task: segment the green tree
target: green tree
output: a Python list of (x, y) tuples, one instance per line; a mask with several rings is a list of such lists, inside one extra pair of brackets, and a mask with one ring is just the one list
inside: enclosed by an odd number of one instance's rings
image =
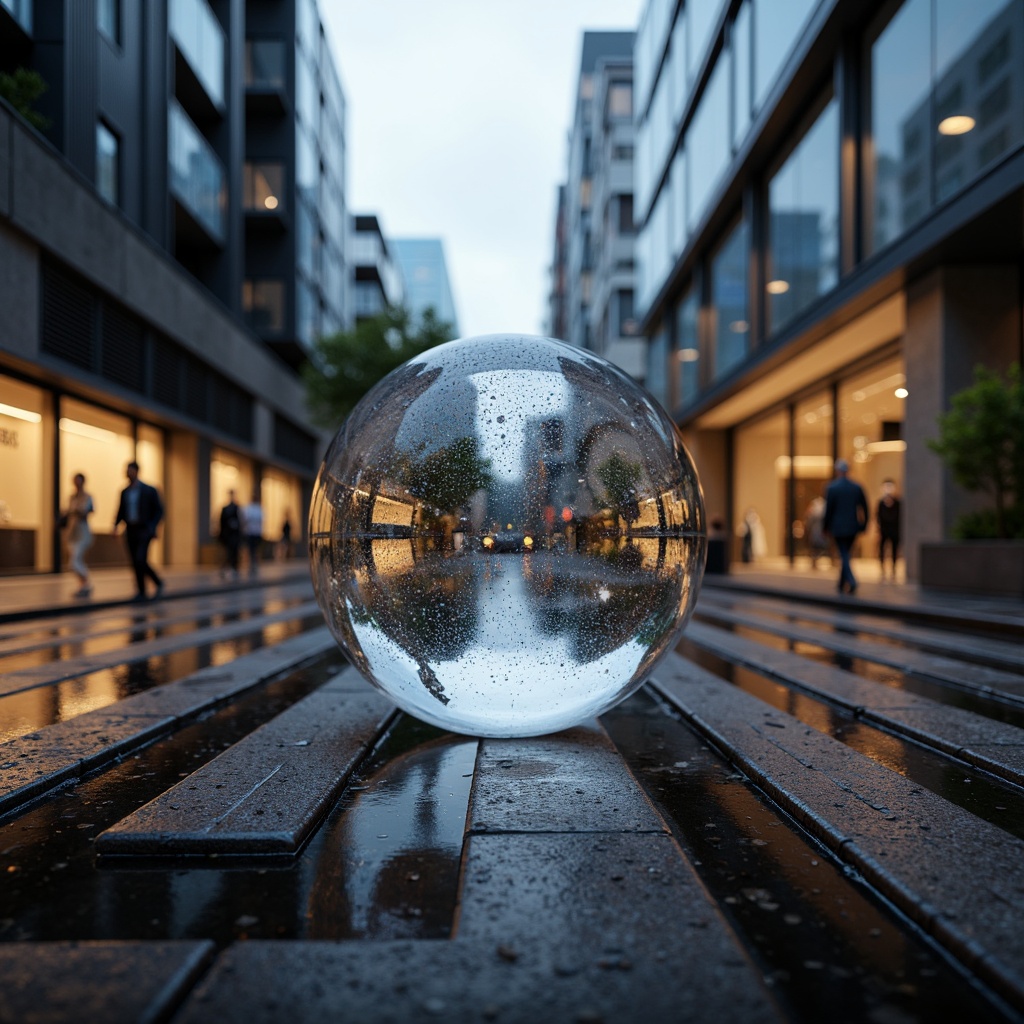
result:
[(452, 339), (452, 326), (438, 319), (430, 308), (416, 321), (405, 308), (391, 308), (357, 324), (354, 329), (319, 338), (315, 344), (312, 358), (303, 369), (308, 405), (315, 421), (325, 428), (334, 429), (345, 419), (358, 402), (379, 380), (406, 361), (433, 347)]
[(32, 127), (42, 131), (49, 127), (50, 120), (34, 109), (34, 103), (49, 88), (43, 78), (36, 72), (19, 66), (13, 73), (0, 72), (0, 96), (9, 103)]
[(455, 511), (462, 508), (477, 491), (488, 486), (492, 478), (489, 459), (481, 459), (478, 455), (477, 439), (473, 437), (462, 437), (425, 455), (426, 443), (421, 443), (415, 453), (400, 470), (399, 475), (410, 494), (445, 511)]
[(604, 502), (610, 508), (627, 521), (628, 527), (637, 519), (639, 512), (639, 505), (637, 497), (637, 488), (643, 474), (641, 464), (626, 459), (619, 452), (615, 452), (597, 467), (597, 475), (605, 488)]
[(1004, 377), (979, 365), (974, 370), (974, 384), (953, 396), (950, 410), (938, 417), (939, 438), (928, 442), (929, 447), (943, 459), (957, 482), (968, 491), (989, 493), (994, 501), (994, 533), (1001, 538), (1012, 536), (1011, 521), (1020, 520), (1019, 510), (1024, 504), (1024, 386), (1020, 364), (1013, 364)]

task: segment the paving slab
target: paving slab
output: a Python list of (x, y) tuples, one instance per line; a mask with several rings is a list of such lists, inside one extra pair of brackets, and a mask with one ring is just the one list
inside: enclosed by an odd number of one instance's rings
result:
[(0, 680), (0, 696), (45, 686), (119, 665), (169, 653), (201, 643), (209, 644), (227, 641), (262, 629), (279, 622), (310, 617), (319, 614), (319, 606), (314, 602), (308, 602), (285, 610), (199, 631), (163, 637), (93, 654), (67, 658), (8, 672)]
[(701, 617), (723, 623), (758, 629), (794, 641), (803, 642), (852, 657), (888, 666), (909, 673), (927, 676), (971, 689), (999, 693), (1002, 697), (1024, 702), (1024, 674), (972, 663), (936, 654), (844, 635), (836, 632), (797, 626), (779, 621), (768, 624), (751, 616), (708, 604), (697, 612)]
[(483, 741), (479, 755), (470, 822), (473, 832), (532, 831), (662, 831), (664, 826), (601, 726), (594, 720), (557, 734), (533, 738)]
[(748, 595), (729, 595), (707, 588), (701, 592), (701, 609), (710, 605), (732, 607), (741, 601), (743, 611), (764, 617), (767, 623), (774, 623), (780, 617), (816, 622), (850, 633), (867, 634), (888, 638), (904, 644), (961, 657), (975, 658), (1024, 673), (1024, 643), (988, 637), (980, 637), (933, 628), (911, 625), (891, 616), (884, 618), (875, 615), (857, 614), (833, 609), (820, 610), (808, 605), (795, 605), (782, 599), (760, 598)]
[(0, 744), (0, 815), (167, 732), (179, 723), (320, 654), (336, 646), (326, 626), (237, 658), (227, 666), (211, 666), (192, 675), (119, 701), (115, 709), (101, 708)]
[[(213, 853), (223, 856), (270, 853), (295, 854), (338, 794), (354, 768), (376, 741), (396, 710), (391, 702), (360, 679), (360, 689), (325, 686), (301, 700), (189, 776), (97, 837), (96, 848), (100, 855), (166, 856)], [(353, 668), (343, 674), (358, 676)]]
[(1020, 1010), (1024, 1002), (1024, 842), (821, 733), (673, 654), (657, 669), (654, 686), (734, 762), (846, 862), (854, 865), (868, 880)]
[(142, 1024), (167, 1020), (216, 952), (213, 943), (204, 941), (134, 942), (95, 941), (74, 943), (21, 942), (0, 944), (0, 1020), (6, 1024), (65, 1024), (69, 1021), (87, 1021), (91, 1024)]
[[(1024, 784), (1024, 730), (959, 707), (947, 705), (868, 680), (839, 668), (812, 661), (790, 651), (774, 649), (728, 631), (700, 623), (692, 623), (686, 634), (693, 642), (729, 660), (749, 667), (824, 698), (847, 709), (862, 719), (956, 757), (961, 757), (1018, 784)], [(988, 748), (984, 755), (974, 753), (980, 745)]]

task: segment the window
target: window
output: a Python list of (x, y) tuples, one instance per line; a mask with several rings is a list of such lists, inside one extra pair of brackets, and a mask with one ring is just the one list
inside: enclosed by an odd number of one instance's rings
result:
[(751, 110), (752, 68), (750, 3), (744, 3), (736, 14), (730, 35), (730, 40), (734, 69), (733, 118), (733, 146), (738, 147), (747, 133), (751, 119)]
[(1024, 143), (1024, 79), (1009, 70), (1024, 65), (1024, 5), (1017, 0), (980, 0), (968, 4), (957, 0), (907, 0), (875, 37), (871, 47), (871, 152), (873, 159), (871, 218), (868, 233), (868, 249), (875, 252), (907, 231), (935, 205), (971, 183), (989, 164)]
[(723, 242), (712, 258), (711, 267), (711, 298), (714, 327), (713, 331), (714, 347), (711, 360), (714, 379), (719, 379), (741, 363), (749, 350), (750, 329), (748, 310), (748, 275), (749, 257), (748, 228), (746, 222), (741, 220)]
[(249, 326), (257, 333), (261, 335), (280, 332), (284, 326), (284, 283), (279, 280), (251, 280), (243, 283), (243, 309)]
[(279, 89), (284, 87), (285, 67), (285, 52), (283, 40), (246, 40), (246, 52), (245, 85), (251, 89)]
[(695, 288), (691, 285), (677, 308), (676, 317), (676, 346), (675, 357), (677, 364), (677, 387), (676, 398), (679, 404), (686, 405), (694, 401), (699, 392), (700, 348), (698, 328), (699, 320), (699, 303)]
[(618, 320), (618, 333), (620, 337), (635, 335), (637, 326), (634, 316), (634, 293), (632, 289), (618, 289), (617, 294)]
[(667, 392), (667, 382), (668, 336), (667, 331), (663, 325), (657, 329), (648, 346), (645, 385), (648, 391), (663, 405), (667, 404), (669, 398)]
[(283, 184), (284, 171), (281, 163), (257, 163), (247, 162), (244, 167), (243, 182), (243, 201), (245, 209), (258, 212), (283, 212), (284, 189)]
[(100, 195), (111, 204), (117, 205), (119, 201), (119, 139), (104, 123), (100, 122), (97, 124), (96, 141), (96, 188)]
[(629, 193), (618, 195), (618, 230), (620, 234), (631, 235), (635, 232), (633, 209), (633, 195)]
[(832, 99), (769, 182), (769, 246), (766, 283), (769, 328), (773, 332), (835, 285), (838, 277), (839, 120), (836, 101)]
[(689, 166), (689, 209), (691, 230), (699, 223), (714, 189), (729, 159), (730, 143), (727, 126), (729, 122), (730, 82), (728, 59), (720, 58), (710, 78), (686, 137), (686, 148)]
[(818, 0), (786, 0), (785, 4), (774, 0), (753, 0), (754, 20), (754, 108), (760, 108), (800, 35), (806, 18)]
[(631, 119), (633, 114), (632, 105), (632, 85), (627, 82), (614, 82), (609, 86), (607, 103), (608, 117), (615, 119)]
[(113, 42), (120, 45), (121, 39), (120, 27), (121, 19), (120, 0), (97, 0), (97, 27)]

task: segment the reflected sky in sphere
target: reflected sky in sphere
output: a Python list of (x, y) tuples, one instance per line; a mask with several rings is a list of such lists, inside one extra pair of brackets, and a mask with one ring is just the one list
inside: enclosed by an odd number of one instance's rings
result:
[(356, 667), (407, 712), (453, 732), (490, 736), (535, 735), (555, 731), (602, 712), (636, 689), (685, 624), (700, 588), (706, 541), (703, 506), (695, 469), (670, 418), (630, 377), (595, 355), (546, 338), (493, 335), (444, 344), (410, 361), (380, 382), (354, 410), (328, 450), (316, 484), (310, 515), (310, 550), (315, 591), (329, 627)]

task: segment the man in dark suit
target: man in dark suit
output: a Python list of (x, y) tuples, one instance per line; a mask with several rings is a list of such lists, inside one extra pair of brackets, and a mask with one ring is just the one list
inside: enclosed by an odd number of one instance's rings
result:
[(852, 595), (856, 592), (857, 584), (850, 565), (850, 552), (856, 536), (866, 528), (869, 514), (866, 496), (860, 485), (848, 479), (848, 463), (841, 459), (835, 462), (836, 479), (827, 487), (823, 528), (834, 540), (840, 555), (841, 567), (838, 588), (840, 593), (847, 591)]
[(114, 526), (115, 533), (119, 524), (124, 522), (126, 544), (136, 578), (138, 592), (134, 601), (143, 601), (147, 598), (145, 583), (147, 577), (152, 580), (156, 588), (154, 596), (159, 597), (163, 589), (163, 581), (148, 562), (148, 548), (156, 533), (157, 527), (163, 516), (164, 510), (158, 491), (138, 479), (138, 464), (134, 461), (127, 464), (126, 471), (129, 484), (121, 493), (117, 515)]

